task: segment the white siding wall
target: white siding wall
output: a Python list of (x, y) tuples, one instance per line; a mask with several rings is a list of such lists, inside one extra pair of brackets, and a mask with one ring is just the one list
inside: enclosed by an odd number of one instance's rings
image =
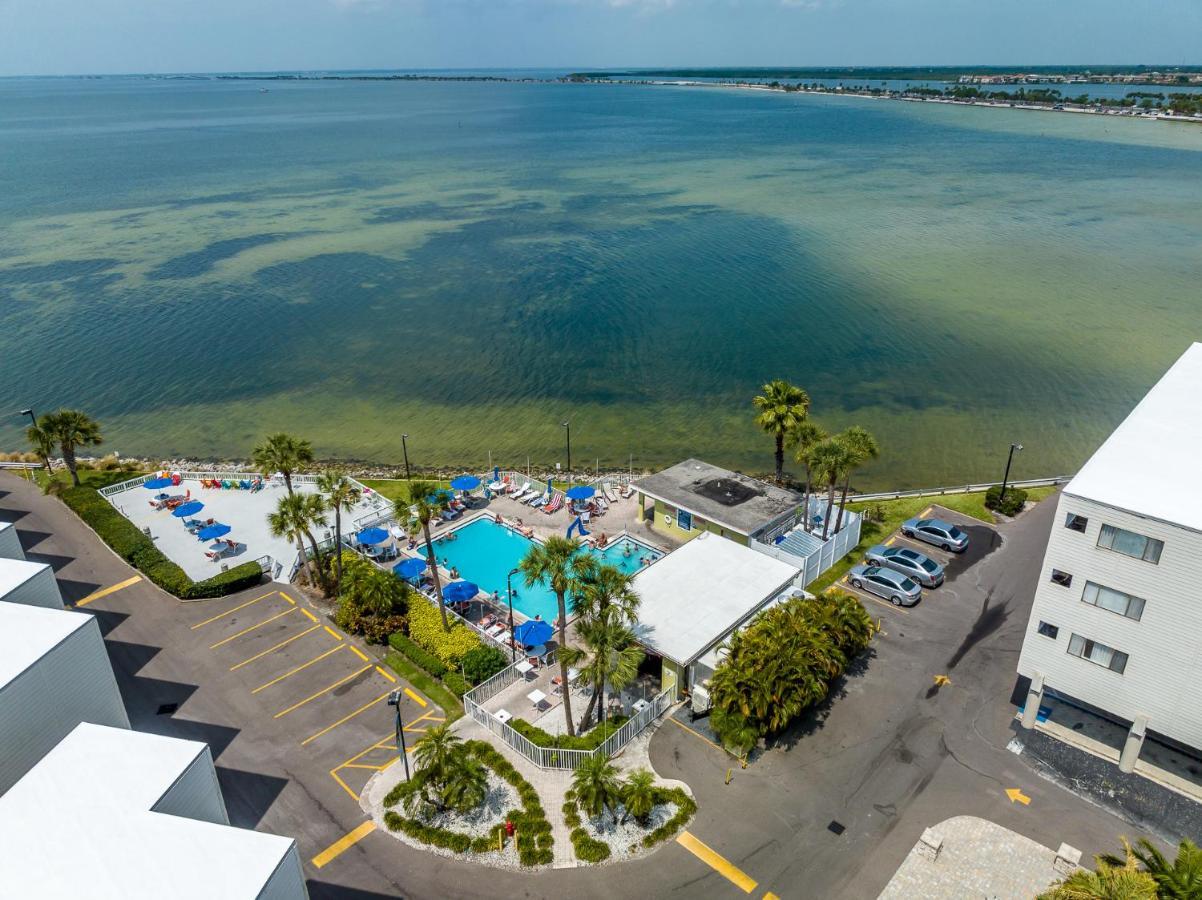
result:
[(0, 559), (0, 600), (28, 605), (61, 610), (64, 606), (53, 571), (48, 565), (20, 560)]
[(0, 690), (0, 734), (4, 743), (0, 756), (0, 795), (6, 791), (82, 721), (128, 729), (129, 723), (96, 621), (93, 617), (71, 612), (61, 612), (87, 621), (42, 658)]
[[(1193, 747), (1202, 748), (1202, 703), (1197, 699), (1202, 680), (1202, 583), (1197, 574), (1202, 555), (1202, 534), (1062, 493), (1050, 538), (1018, 667), (1020, 675), (1044, 674), (1046, 686), (1077, 698), (1130, 722), (1140, 713), (1149, 716), (1149, 728)], [(1163, 541), (1163, 552), (1157, 565), (1097, 546), (1101, 525), (1108, 524)], [(1143, 598), (1146, 602), (1140, 622), (1081, 601), (1087, 580)], [(1123, 675), (1066, 653), (1073, 632), (1130, 655)], [(1089, 518), (1085, 534), (1063, 527), (1069, 511)], [(1052, 568), (1071, 574), (1073, 583), (1067, 588), (1049, 581)], [(1055, 640), (1036, 633), (1040, 620), (1060, 628)]]
[(0, 558), (4, 558), (16, 560), (25, 560), (24, 554), (20, 544), (16, 528), (11, 522), (0, 522)]
[(229, 819), (209, 748), (206, 743), (193, 762), (153, 807), (153, 811), (229, 826)]

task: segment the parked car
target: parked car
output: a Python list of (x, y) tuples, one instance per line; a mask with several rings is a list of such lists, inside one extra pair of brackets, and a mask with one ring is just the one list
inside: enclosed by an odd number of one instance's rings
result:
[(878, 544), (869, 549), (865, 555), (865, 560), (868, 564), (887, 567), (905, 574), (924, 587), (935, 588), (945, 581), (944, 567), (934, 560), (919, 552), (905, 547), (894, 547)]
[(897, 606), (913, 606), (921, 597), (921, 587), (907, 576), (893, 569), (861, 563), (853, 567), (849, 573), (848, 578), (852, 585), (888, 600)]
[(912, 518), (902, 523), (901, 530), (906, 537), (918, 539), (952, 552), (963, 552), (969, 544), (969, 536), (955, 525), (940, 519), (926, 519)]

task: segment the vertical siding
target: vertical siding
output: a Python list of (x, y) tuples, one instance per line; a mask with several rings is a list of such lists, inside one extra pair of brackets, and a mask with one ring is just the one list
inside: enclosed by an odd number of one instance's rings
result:
[(209, 747), (205, 743), (200, 753), (153, 807), (153, 811), (222, 825), (229, 825), (228, 815), (215, 770)]
[(293, 842), (289, 850), (258, 896), (257, 900), (307, 900), (308, 896), (302, 866), (300, 861), (296, 843)]
[(19, 539), (15, 525), (8, 522), (0, 522), (0, 558), (4, 558), (16, 560), (24, 560), (25, 558)]
[[(1106, 507), (1098, 503), (1061, 494), (1018, 666), (1019, 673), (1028, 676), (1042, 672), (1047, 686), (1087, 702), (1129, 722), (1139, 714), (1148, 715), (1150, 729), (1194, 747), (1202, 747), (1202, 706), (1197, 693), (1202, 681), (1202, 584), (1197, 567), (1202, 558), (1202, 533)], [(1100, 528), (1105, 523), (1163, 541), (1164, 549), (1157, 565), (1097, 547)], [(1087, 580), (1143, 598), (1146, 602), (1140, 622), (1081, 601)], [(1066, 653), (1073, 632), (1128, 654), (1126, 670), (1122, 675)], [(1063, 527), (1069, 512), (1089, 518), (1084, 534)], [(1072, 585), (1066, 588), (1049, 581), (1052, 568), (1072, 574)], [(1060, 628), (1056, 640), (1036, 633), (1041, 620)]]
[(0, 598), (4, 601), (60, 610), (65, 608), (51, 567), (47, 565), (23, 561), (8, 562), (5, 567), (7, 571), (16, 573), (19, 578), (23, 579)]

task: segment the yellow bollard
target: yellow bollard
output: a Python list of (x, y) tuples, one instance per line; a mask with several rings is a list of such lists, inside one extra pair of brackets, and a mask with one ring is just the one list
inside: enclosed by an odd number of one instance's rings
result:
[(733, 768), (728, 768), (726, 772), (725, 780), (725, 784), (729, 785), (732, 779), (733, 772)]

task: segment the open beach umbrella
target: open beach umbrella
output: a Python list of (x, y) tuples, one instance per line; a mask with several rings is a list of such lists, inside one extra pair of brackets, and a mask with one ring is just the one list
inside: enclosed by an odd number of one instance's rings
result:
[(172, 479), (167, 477), (160, 477), (143, 482), (143, 487), (153, 490), (157, 490), (172, 485)]
[(452, 480), (450, 483), (452, 489), (460, 491), (471, 491), (480, 485), (480, 479), (472, 475), (464, 474)]
[(514, 628), (514, 638), (524, 646), (531, 646), (543, 644), (553, 636), (553, 627), (548, 623), (541, 620), (529, 620)]
[(470, 600), (478, 594), (480, 589), (477, 584), (467, 581), (456, 581), (445, 586), (442, 591), (444, 600), (448, 602), (456, 603)]
[(222, 537), (232, 531), (231, 526), (221, 523), (217, 523), (201, 530), (198, 534), (198, 539), (202, 541), (206, 541)]
[(196, 500), (184, 503), (172, 511), (172, 515), (176, 517), (181, 518), (192, 515), (201, 511), (204, 507), (204, 503)]
[(567, 490), (566, 495), (570, 500), (584, 500), (592, 498), (596, 492), (594, 487), (583, 485), (578, 485)]
[(358, 532), (355, 536), (358, 543), (366, 545), (373, 545), (381, 543), (389, 538), (389, 534), (385, 529), (377, 527), (369, 527)]
[(419, 576), (427, 567), (427, 562), (419, 558), (406, 558), (394, 566), (393, 570), (396, 574), (405, 579), (411, 579)]

